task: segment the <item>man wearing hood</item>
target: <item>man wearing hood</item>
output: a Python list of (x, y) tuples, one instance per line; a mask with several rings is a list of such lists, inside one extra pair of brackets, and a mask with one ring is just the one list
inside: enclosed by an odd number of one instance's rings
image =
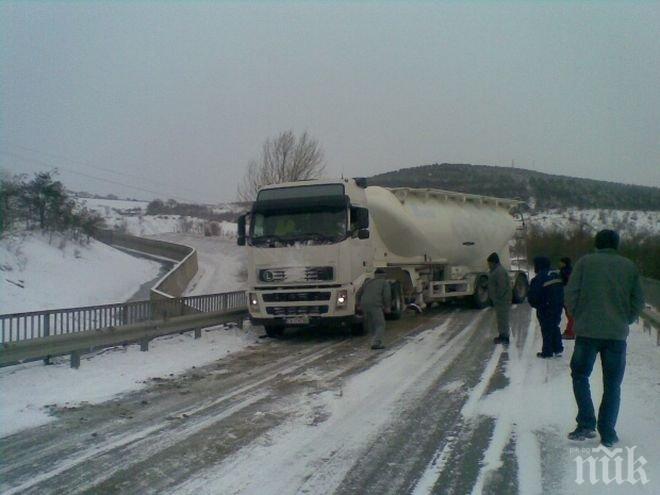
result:
[(546, 358), (562, 355), (563, 347), (560, 326), (561, 316), (564, 304), (564, 292), (561, 275), (550, 271), (550, 259), (544, 256), (536, 256), (533, 261), (536, 276), (532, 279), (528, 295), (528, 300), (531, 306), (536, 309), (537, 317), (541, 327), (543, 343), (541, 352), (537, 353), (537, 357)]

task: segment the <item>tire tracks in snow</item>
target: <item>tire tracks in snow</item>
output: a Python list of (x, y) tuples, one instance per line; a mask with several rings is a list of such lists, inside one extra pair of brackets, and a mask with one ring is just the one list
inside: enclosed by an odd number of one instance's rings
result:
[[(89, 407), (99, 416), (90, 423), (78, 424), (73, 416), (34, 430), (33, 435), (9, 437), (5, 450), (9, 455), (3, 459), (1, 491), (43, 493), (95, 491), (104, 487), (112, 492), (121, 478), (133, 479), (144, 491), (150, 491), (149, 486), (140, 485), (140, 469), (155, 474), (160, 470), (151, 460), (160, 456), (171, 462), (172, 456), (193, 446), (186, 455), (197, 456), (194, 445), (200, 445), (205, 457), (194, 469), (202, 469), (208, 458), (217, 461), (218, 452), (207, 453), (207, 444), (219, 440), (214, 429), (254, 410), (257, 414), (260, 406), (278, 404), (282, 417), (270, 416), (260, 423), (252, 436), (246, 434), (245, 443), (256, 439), (280, 422), (291, 412), (289, 397), (278, 398), (277, 384), (293, 380), (311, 365), (332, 360), (333, 356), (342, 356), (352, 347), (365, 346), (366, 339), (343, 339), (307, 349), (309, 343), (275, 342), (229, 358), (234, 364), (246, 358), (248, 367), (257, 353), (262, 356), (258, 366), (246, 370), (237, 365), (238, 376), (214, 375), (213, 365), (198, 369), (195, 373), (208, 373), (206, 381), (220, 379), (219, 383), (174, 400), (162, 399), (168, 391), (155, 388), (132, 394), (131, 404), (138, 403), (145, 395), (151, 402), (146, 411), (136, 410), (134, 420), (117, 420), (110, 410), (112, 403)], [(236, 439), (233, 445), (223, 445), (227, 456), (233, 448), (240, 448), (243, 439)], [(161, 475), (162, 479), (170, 483), (178, 483), (184, 480)], [(209, 392), (216, 393), (221, 390), (220, 397), (208, 399)], [(339, 368), (330, 374), (338, 376), (347, 371)], [(272, 361), (272, 354), (285, 356)], [(407, 329), (405, 336), (416, 330)], [(351, 367), (361, 364), (348, 362)], [(96, 438), (91, 437), (92, 432), (98, 433)]]
[[(298, 354), (290, 355), (264, 366), (253, 376), (226, 391), (219, 397), (209, 400), (202, 400), (200, 404), (193, 407), (186, 400), (176, 403), (174, 408), (158, 411), (140, 422), (119, 423), (111, 412), (110, 421), (105, 421), (100, 428), (96, 425), (86, 425), (85, 433), (95, 432), (102, 440), (94, 442), (80, 438), (85, 434), (75, 433), (68, 439), (66, 431), (57, 431), (56, 435), (64, 436), (61, 443), (54, 440), (48, 433), (50, 424), (40, 428), (51, 438), (23, 439), (12, 446), (11, 439), (25, 436), (20, 434), (3, 439), (3, 465), (0, 472), (3, 478), (0, 490), (10, 489), (14, 492), (31, 488), (62, 474), (101, 455), (120, 450), (132, 444), (167, 434), (173, 423), (162, 417), (191, 417), (220, 412), (217, 407), (230, 400), (265, 385), (281, 376), (295, 373), (301, 368), (329, 354), (346, 342), (342, 340), (303, 353), (302, 357)], [(34, 473), (34, 465), (48, 466), (48, 470), (35, 477)], [(13, 479), (17, 484), (11, 489), (8, 485), (8, 480)], [(110, 407), (106, 403), (96, 407)], [(123, 462), (131, 462), (125, 458)]]
[(465, 351), (470, 339), (477, 331), (483, 312), (465, 312), (453, 314), (455, 320), (425, 331), (394, 348), (375, 364), (356, 374), (349, 374), (338, 394), (327, 390), (318, 397), (318, 404), (313, 402), (308, 406), (322, 405), (328, 410), (327, 418), (317, 424), (306, 424), (303, 418), (294, 418), (272, 433), (272, 443), (266, 446), (255, 444), (249, 445), (221, 463), (199, 474), (195, 479), (171, 488), (170, 493), (227, 493), (262, 493), (266, 485), (268, 493), (329, 493), (335, 490), (342, 494), (341, 485), (346, 475), (361, 458), (368, 456), (378, 438), (389, 428), (394, 428), (407, 409), (407, 404), (418, 404), (419, 397), (436, 381), (439, 374)]

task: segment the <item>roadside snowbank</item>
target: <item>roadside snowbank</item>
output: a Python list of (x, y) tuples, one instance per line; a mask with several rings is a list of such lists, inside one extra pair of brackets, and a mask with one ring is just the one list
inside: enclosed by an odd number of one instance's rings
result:
[(201, 366), (243, 349), (257, 341), (253, 332), (234, 327), (216, 326), (202, 332), (202, 338), (196, 340), (191, 332), (158, 338), (152, 341), (148, 352), (141, 352), (138, 345), (111, 348), (81, 357), (81, 367), (76, 370), (70, 368), (68, 357), (56, 358), (53, 365), (46, 366), (40, 361), (0, 369), (0, 390), (2, 394), (0, 401), (0, 438), (27, 428), (42, 425), (54, 419), (48, 412), (48, 406), (72, 407), (82, 402), (99, 403), (110, 399), (117, 395), (145, 387), (151, 378), (180, 374), (194, 366)]
[(132, 256), (92, 239), (87, 245), (82, 245), (55, 233), (49, 243), (49, 234), (30, 232), (6, 236), (0, 242), (0, 313), (26, 312), (47, 309), (123, 302), (132, 296), (141, 285), (157, 277), (161, 267), (159, 263)]

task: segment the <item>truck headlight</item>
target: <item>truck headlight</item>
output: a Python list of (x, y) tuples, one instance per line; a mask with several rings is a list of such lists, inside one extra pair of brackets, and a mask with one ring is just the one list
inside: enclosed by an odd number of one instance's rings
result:
[(346, 306), (348, 299), (348, 291), (344, 289), (337, 291), (336, 306), (338, 307), (342, 307)]
[(248, 302), (249, 306), (252, 311), (259, 311), (259, 301), (256, 293), (249, 293), (248, 296)]

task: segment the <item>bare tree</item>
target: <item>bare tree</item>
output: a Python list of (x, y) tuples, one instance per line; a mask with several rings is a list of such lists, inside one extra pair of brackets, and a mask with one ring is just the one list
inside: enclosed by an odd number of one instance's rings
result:
[(250, 160), (246, 173), (238, 187), (238, 198), (242, 201), (254, 201), (259, 189), (265, 185), (319, 178), (325, 170), (324, 153), (318, 141), (305, 132), (297, 138), (292, 131), (290, 130), (281, 133), (273, 139), (268, 139), (264, 142), (259, 160)]

